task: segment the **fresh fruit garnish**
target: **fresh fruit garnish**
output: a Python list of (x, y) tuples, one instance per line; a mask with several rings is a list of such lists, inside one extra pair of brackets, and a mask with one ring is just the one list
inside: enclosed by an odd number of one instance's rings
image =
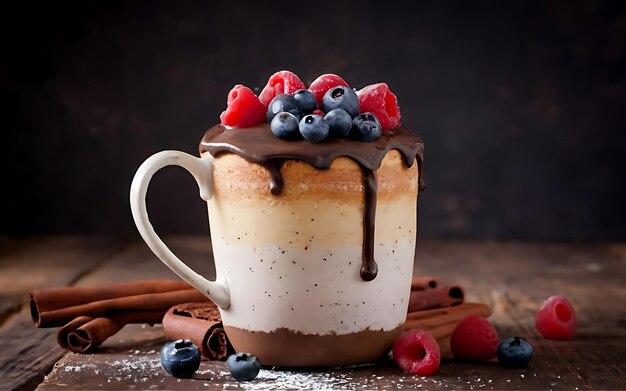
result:
[(497, 351), (497, 355), (499, 362), (503, 367), (512, 368), (522, 368), (527, 367), (534, 354), (534, 350), (531, 344), (521, 337), (511, 337), (502, 341), (498, 347)]
[(180, 378), (189, 378), (197, 371), (200, 365), (200, 352), (197, 346), (189, 340), (180, 339), (175, 341), (170, 341), (164, 344), (160, 352), (160, 363), (164, 370), (171, 375)]
[(267, 111), (267, 122), (271, 123), (272, 119), (279, 113), (283, 112), (287, 112), (292, 114), (298, 118), (299, 121), (302, 118), (303, 114), (299, 105), (296, 99), (292, 95), (286, 94), (280, 94), (273, 98), (268, 106)]
[(317, 115), (324, 117), (325, 115), (324, 111), (320, 109), (315, 109), (317, 110), (314, 110), (312, 114)]
[(270, 77), (266, 86), (264, 87), (259, 96), (261, 103), (267, 107), (274, 97), (281, 94), (291, 94), (298, 90), (307, 88), (297, 75), (289, 71), (284, 70), (275, 73)]
[(277, 137), (282, 139), (291, 140), (301, 138), (301, 135), (299, 129), (299, 121), (297, 117), (290, 113), (286, 112), (281, 112), (276, 115), (272, 120), (270, 126), (272, 133)]
[(352, 118), (345, 110), (341, 109), (335, 109), (328, 112), (324, 117), (329, 127), (329, 137), (340, 138), (348, 136), (352, 127)]
[(333, 74), (323, 74), (313, 81), (310, 86), (309, 89), (314, 95), (317, 101), (318, 106), (322, 106), (322, 100), (325, 93), (331, 88), (340, 85), (345, 86), (349, 86), (342, 78), (337, 75)]
[(261, 364), (257, 357), (248, 353), (243, 352), (239, 352), (228, 357), (227, 364), (232, 376), (239, 382), (246, 381), (250, 381), (256, 378), (261, 368)]
[(359, 99), (361, 112), (372, 112), (377, 116), (382, 126), (383, 132), (393, 130), (399, 126), (401, 116), (397, 98), (389, 89), (387, 83), (380, 83), (367, 86), (357, 92)]
[(556, 295), (545, 300), (536, 314), (535, 319), (536, 327), (543, 337), (548, 339), (565, 340), (570, 339), (575, 333), (577, 323), (574, 309), (568, 299), (563, 296)]
[(299, 124), (299, 128), (300, 132), (304, 138), (308, 141), (313, 142), (318, 142), (326, 139), (329, 133), (329, 128), (328, 124), (324, 118), (320, 116), (316, 115), (307, 115), (301, 120)]
[(430, 334), (423, 330), (417, 329), (413, 329), (405, 332), (398, 337), (395, 341), (392, 348), (393, 358), (401, 369), (407, 372), (421, 376), (429, 376), (435, 374), (439, 368), (441, 355), (439, 346), (437, 342)]
[(496, 356), (498, 345), (498, 338), (496, 330), (488, 320), (478, 315), (473, 315), (467, 317), (460, 322), (455, 329), (451, 337), (450, 344), (451, 350), (454, 357), (459, 359), (476, 360), (488, 360)]
[(317, 102), (315, 96), (309, 91), (305, 89), (294, 91), (293, 96), (298, 103), (302, 112), (306, 115), (306, 114), (310, 114), (317, 109)]
[(335, 109), (344, 109), (353, 119), (360, 111), (359, 99), (354, 91), (348, 87), (344, 86), (335, 86), (328, 90), (324, 95), (322, 101), (322, 107), (325, 112), (329, 112)]
[(378, 119), (374, 114), (370, 113), (363, 113), (357, 115), (352, 122), (352, 126), (351, 137), (357, 140), (362, 141), (371, 141), (375, 140), (381, 136), (381, 125)]
[(227, 108), (220, 116), (222, 125), (231, 127), (244, 128), (259, 125), (266, 121), (266, 108), (259, 100), (250, 88), (242, 85), (237, 85), (228, 93)]

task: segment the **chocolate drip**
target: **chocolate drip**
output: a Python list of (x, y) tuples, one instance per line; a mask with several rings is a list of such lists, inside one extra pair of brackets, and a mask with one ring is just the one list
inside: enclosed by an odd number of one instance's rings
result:
[(200, 144), (200, 154), (208, 152), (215, 157), (224, 152), (234, 153), (249, 161), (263, 166), (270, 174), (270, 190), (273, 195), (281, 194), (284, 184), (280, 169), (286, 160), (299, 160), (304, 161), (319, 169), (328, 169), (336, 157), (345, 156), (356, 161), (361, 167), (364, 174), (365, 203), (363, 221), (363, 251), (360, 275), (363, 280), (370, 281), (376, 277), (378, 269), (374, 256), (374, 228), (377, 197), (377, 183), (374, 173), (380, 166), (385, 155), (391, 150), (397, 150), (402, 156), (407, 167), (411, 167), (416, 159), (419, 172), (419, 191), (425, 189), (422, 177), (423, 145), (422, 139), (401, 125), (391, 134), (382, 136), (378, 139), (370, 142), (363, 142), (346, 139), (338, 139), (328, 140), (314, 145), (305, 140), (291, 141), (283, 140), (273, 136), (267, 123), (259, 126), (242, 129), (228, 129), (220, 125), (215, 126), (207, 131)]
[(364, 176), (364, 193), (365, 197), (363, 223), (362, 266), (359, 274), (364, 281), (371, 281), (377, 276), (378, 268), (377, 264), (374, 258), (374, 245), (375, 219), (377, 200), (377, 182), (373, 171), (361, 166)]
[(273, 195), (281, 195), (284, 185), (284, 181), (280, 172), (280, 170), (286, 159), (275, 159), (267, 162), (264, 166), (270, 175), (270, 190)]

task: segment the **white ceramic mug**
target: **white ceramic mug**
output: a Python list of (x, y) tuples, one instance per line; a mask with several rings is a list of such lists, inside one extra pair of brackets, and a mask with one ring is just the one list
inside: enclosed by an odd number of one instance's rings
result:
[[(148, 158), (138, 170), (132, 183), (130, 197), (132, 213), (140, 234), (157, 257), (182, 278), (218, 305), (228, 337), (237, 351), (246, 351), (257, 355), (263, 364), (289, 366), (334, 366), (371, 362), (386, 356), (393, 341), (401, 331), (406, 315), (415, 250), (418, 183), (417, 163), (407, 168), (397, 151), (390, 151), (375, 174), (378, 182), (374, 252), (379, 274), (371, 281), (364, 281), (359, 274), (362, 259), (364, 192), (362, 171), (356, 162), (346, 157), (337, 158), (329, 170), (319, 170), (301, 161), (287, 161), (281, 170), (285, 185), (282, 195), (271, 195), (267, 184), (269, 177), (263, 168), (232, 153), (224, 153), (215, 158), (208, 153), (199, 158), (177, 151), (162, 151)], [(198, 183), (201, 198), (207, 201), (217, 279), (210, 281), (193, 271), (171, 252), (155, 232), (148, 218), (145, 200), (148, 185), (154, 173), (167, 165), (178, 165), (190, 172)]]

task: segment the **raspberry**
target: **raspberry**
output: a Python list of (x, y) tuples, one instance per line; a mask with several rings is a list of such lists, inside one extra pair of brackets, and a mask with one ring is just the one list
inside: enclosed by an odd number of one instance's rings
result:
[(242, 85), (237, 85), (228, 93), (227, 108), (220, 116), (221, 123), (226, 126), (242, 128), (258, 125), (266, 121), (266, 109), (250, 88)]
[(450, 343), (451, 351), (455, 358), (473, 360), (489, 360), (496, 356), (498, 346), (499, 342), (496, 330), (488, 320), (480, 316), (475, 315), (464, 318), (457, 326), (451, 337)]
[(283, 70), (275, 73), (269, 78), (268, 82), (259, 95), (259, 99), (266, 108), (275, 96), (282, 94), (291, 94), (298, 90), (307, 88), (297, 75), (287, 70)]
[(414, 374), (422, 376), (429, 376), (435, 374), (439, 367), (441, 355), (439, 346), (437, 342), (430, 334), (423, 330), (417, 329), (412, 329), (405, 332), (395, 340), (392, 350), (394, 359), (400, 368), (405, 371)]
[(313, 81), (309, 87), (309, 91), (313, 93), (317, 101), (318, 106), (322, 106), (322, 100), (325, 93), (331, 88), (337, 86), (344, 86), (349, 87), (347, 83), (339, 76), (334, 74), (323, 74)]
[(379, 83), (367, 86), (357, 92), (359, 99), (361, 113), (370, 112), (376, 115), (380, 122), (384, 132), (392, 130), (399, 126), (401, 116), (397, 98), (389, 89), (387, 83)]
[(312, 114), (317, 115), (324, 117), (325, 113), (320, 109), (315, 109)]
[(543, 337), (549, 339), (566, 340), (571, 338), (575, 332), (577, 323), (574, 309), (568, 299), (563, 296), (556, 295), (551, 297), (544, 301), (537, 313), (535, 319), (536, 327)]

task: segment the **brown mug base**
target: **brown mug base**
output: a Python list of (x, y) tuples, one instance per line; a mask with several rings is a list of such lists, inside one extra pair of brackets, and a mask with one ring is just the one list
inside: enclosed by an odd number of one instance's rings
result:
[(377, 362), (386, 358), (393, 343), (402, 330), (402, 324), (395, 329), (388, 331), (373, 331), (368, 329), (360, 332), (340, 335), (335, 334), (325, 335), (316, 335), (299, 333), (283, 328), (270, 332), (251, 331), (233, 327), (225, 326), (225, 330), (230, 341), (237, 352), (247, 352), (255, 355), (265, 365), (287, 367), (328, 367), (343, 366)]

